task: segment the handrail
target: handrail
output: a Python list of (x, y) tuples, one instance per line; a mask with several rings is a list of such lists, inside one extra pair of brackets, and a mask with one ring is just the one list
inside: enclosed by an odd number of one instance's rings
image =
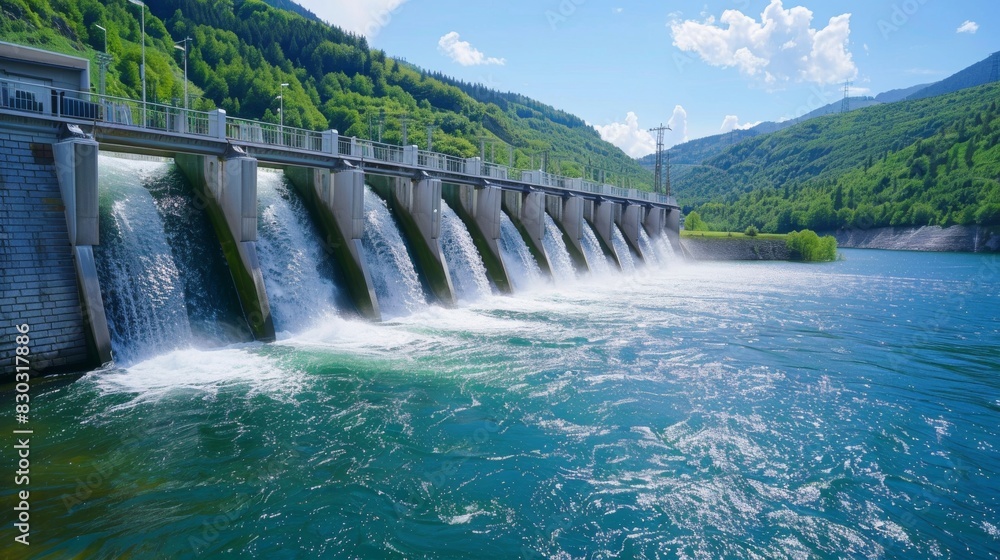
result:
[(558, 175), (538, 170), (523, 170), (475, 158), (465, 159), (445, 154), (351, 137), (339, 137), (335, 131), (321, 132), (266, 122), (226, 116), (224, 110), (199, 111), (158, 103), (78, 91), (9, 79), (0, 79), (0, 110), (10, 110), (114, 124), (120, 126), (190, 135), (312, 152), (366, 159), (456, 174), (503, 180), (514, 180), (538, 186), (676, 206), (673, 197)]

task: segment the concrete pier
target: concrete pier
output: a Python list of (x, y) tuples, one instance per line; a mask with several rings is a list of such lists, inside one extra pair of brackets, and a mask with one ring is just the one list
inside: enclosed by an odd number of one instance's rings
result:
[(654, 207), (646, 209), (642, 225), (650, 239), (656, 239), (663, 234), (666, 220), (666, 210), (662, 208)]
[(662, 209), (665, 215), (664, 232), (667, 236), (670, 243), (676, 253), (680, 254), (682, 250), (679, 232), (681, 212), (679, 208)]
[(616, 222), (624, 237), (629, 247), (638, 258), (645, 262), (646, 258), (642, 251), (640, 243), (640, 230), (643, 226), (644, 211), (644, 207), (634, 204), (630, 204), (622, 207), (616, 218)]
[(377, 321), (381, 320), (380, 308), (362, 248), (362, 240), (365, 226), (364, 203), (365, 175), (361, 170), (352, 168), (332, 171), (326, 169), (290, 167), (286, 171), (286, 175), (304, 198), (326, 237), (326, 247), (334, 256), (342, 267), (346, 278), (348, 290), (358, 312), (366, 318)]
[(585, 220), (589, 223), (596, 235), (605, 254), (613, 259), (616, 266), (621, 270), (621, 263), (613, 244), (613, 228), (616, 227), (615, 220), (616, 204), (608, 201), (585, 201), (583, 213)]
[(504, 191), (502, 197), (502, 207), (518, 230), (543, 273), (552, 278), (552, 267), (544, 246), (545, 222), (545, 194), (540, 192)]
[(231, 272), (248, 323), (256, 339), (266, 341), (274, 341), (275, 333), (263, 277), (256, 251), (257, 225), (257, 160), (248, 156), (240, 150), (231, 149), (222, 160), (218, 157), (177, 154), (174, 159), (182, 173), (205, 193), (206, 209), (218, 237)]
[(402, 178), (369, 175), (368, 181), (374, 191), (386, 201), (399, 222), (415, 253), (417, 268), (437, 299), (446, 306), (452, 306), (457, 302), (448, 266), (440, 244), (442, 185), (441, 180), (426, 177), (419, 181)]
[(513, 287), (500, 253), (499, 242), (501, 231), (501, 189), (488, 186), (477, 186), (460, 184), (442, 183), (442, 194), (447, 203), (465, 223), (482, 258), (488, 275), (496, 288), (502, 293), (508, 294), (513, 293)]
[(580, 197), (566, 196), (556, 196), (548, 195), (546, 199), (546, 207), (549, 214), (562, 232), (564, 241), (577, 272), (587, 272), (591, 269), (586, 259), (582, 243), (584, 222), (583, 213), (584, 200)]
[(65, 210), (67, 227), (80, 294), (80, 300), (84, 321), (83, 328), (90, 352), (100, 364), (113, 361), (111, 340), (92, 247), (99, 244), (98, 143), (75, 127), (65, 127), (67, 137), (53, 145), (56, 172)]

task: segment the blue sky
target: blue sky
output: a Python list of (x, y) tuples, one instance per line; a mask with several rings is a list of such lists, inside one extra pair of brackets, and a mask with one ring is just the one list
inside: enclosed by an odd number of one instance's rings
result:
[(942, 79), (1000, 50), (1000, 3), (984, 0), (851, 0), (835, 2), (812, 0), (710, 0), (706, 2), (641, 2), (637, 0), (550, 0), (490, 2), (438, 0), (300, 0), (301, 4), (330, 22), (367, 36), (372, 46), (420, 66), (505, 91), (519, 92), (575, 114), (597, 127), (603, 136), (636, 157), (654, 150), (647, 128), (669, 122), (669, 145), (762, 121), (790, 119), (842, 98), (845, 79), (853, 81), (852, 95), (868, 95)]

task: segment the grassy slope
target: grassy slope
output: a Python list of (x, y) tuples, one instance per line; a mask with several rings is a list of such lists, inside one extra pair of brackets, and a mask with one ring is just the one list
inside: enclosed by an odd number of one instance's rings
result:
[(743, 230), (751, 224), (765, 231), (784, 232), (805, 228), (823, 230), (838, 227), (866, 227), (892, 225), (1000, 224), (1000, 117), (996, 100), (1000, 98), (1000, 84), (990, 84), (939, 97), (875, 106), (842, 115), (825, 116), (770, 135), (748, 139), (679, 178), (674, 186), (683, 204), (695, 206), (713, 229)]

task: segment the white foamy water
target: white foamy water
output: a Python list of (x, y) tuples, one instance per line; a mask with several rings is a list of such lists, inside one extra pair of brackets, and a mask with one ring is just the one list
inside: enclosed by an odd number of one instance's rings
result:
[(615, 273), (617, 269), (612, 260), (605, 254), (595, 233), (588, 222), (583, 221), (583, 237), (581, 242), (591, 273), (595, 276), (605, 276)]
[(362, 243), (369, 272), (376, 294), (381, 312), (384, 319), (396, 317), (414, 312), (426, 306), (427, 302), (419, 277), (404, 243), (398, 227), (384, 201), (366, 185), (364, 196), (364, 202), (366, 223)]
[(287, 183), (283, 175), (270, 170), (260, 169), (258, 173), (258, 237), (256, 245), (276, 332), (288, 332), (306, 328), (317, 321), (335, 315), (337, 289), (329, 276), (332, 272), (328, 265), (324, 268), (326, 257), (323, 240), (313, 225), (301, 199)]
[(612, 227), (612, 244), (618, 257), (621, 267), (623, 273), (628, 274), (634, 273), (636, 270), (635, 258), (619, 228), (613, 224)]
[(441, 204), (441, 247), (448, 265), (453, 286), (458, 300), (463, 301), (473, 300), (492, 293), (491, 286), (483, 260), (470, 234), (457, 214), (442, 199)]
[(505, 212), (501, 212), (501, 237), (499, 241), (502, 256), (508, 275), (516, 290), (521, 291), (541, 284), (544, 279), (538, 264), (517, 228)]
[(545, 229), (543, 243), (551, 265), (555, 283), (564, 283), (576, 279), (576, 272), (566, 245), (562, 232), (548, 213), (544, 213)]
[(152, 196), (142, 184), (163, 175), (170, 169), (166, 163), (99, 156), (99, 177), (101, 224), (101, 245), (96, 248), (95, 255), (111, 335), (114, 358), (117, 363), (128, 364), (189, 344), (191, 336), (182, 277), (168, 243), (163, 224)]

